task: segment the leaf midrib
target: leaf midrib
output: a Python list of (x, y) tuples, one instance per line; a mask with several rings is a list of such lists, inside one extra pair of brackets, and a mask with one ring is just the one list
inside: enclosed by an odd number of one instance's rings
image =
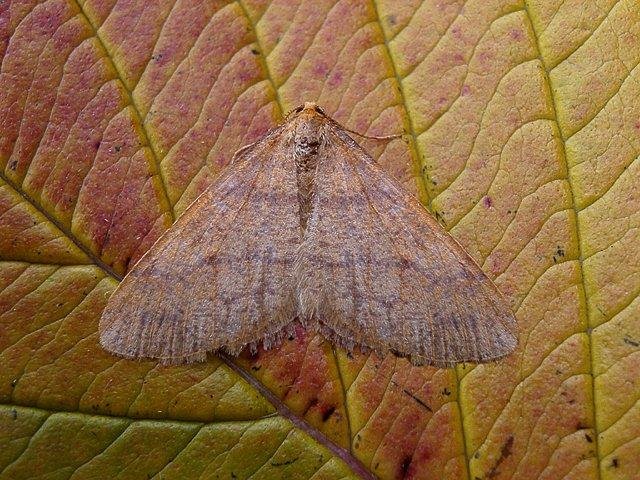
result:
[(79, 249), (84, 253), (91, 262), (100, 268), (109, 276), (121, 282), (123, 277), (117, 273), (89, 248), (83, 243), (64, 225), (39, 204), (34, 198), (20, 188), (0, 170), (0, 179), (13, 190), (26, 202), (32, 206), (49, 222), (67, 238)]
[[(587, 327), (592, 325), (589, 307), (584, 274), (583, 255), (577, 204), (566, 153), (566, 139), (562, 126), (558, 120), (557, 109), (557, 103), (548, 68), (543, 58), (539, 39), (532, 18), (528, 1), (524, 0), (524, 11), (530, 24), (539, 58), (542, 65), (547, 86), (548, 86), (554, 120), (558, 129), (562, 151), (562, 156), (566, 169), (566, 178), (571, 195), (571, 209), (575, 216), (575, 233), (578, 251), (577, 261), (579, 266), (580, 290), (581, 288), (580, 303), (585, 312), (587, 320)], [(599, 432), (597, 426), (595, 378), (594, 370), (593, 340), (589, 327), (586, 333), (588, 340), (588, 345), (591, 385), (592, 411), (595, 449), (596, 469), (595, 475), (597, 479), (601, 479), (601, 456)]]

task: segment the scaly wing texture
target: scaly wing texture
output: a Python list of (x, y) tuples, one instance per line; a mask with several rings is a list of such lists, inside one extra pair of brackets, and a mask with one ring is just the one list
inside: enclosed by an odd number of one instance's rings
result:
[(109, 300), (100, 323), (100, 342), (107, 350), (129, 358), (143, 357), (160, 359), (164, 363), (181, 363), (206, 359), (206, 352), (222, 348), (236, 354), (247, 344), (277, 335), (296, 316), (293, 275), (294, 256), (299, 245), (300, 235), (295, 167), (277, 130), (255, 145), (242, 150), (233, 163), (186, 211), (173, 228), (161, 237), (124, 280)]
[[(222, 477), (349, 478), (351, 467), (306, 434), (322, 431), (380, 478), (629, 480), (640, 470), (640, 340), (639, 161), (640, 9), (636, 0), (558, 0), (290, 1), (191, 2), (16, 0), (0, 2), (0, 401), (0, 477)], [(391, 356), (347, 355), (312, 335), (236, 362), (254, 378), (248, 383), (214, 355), (206, 363), (167, 368), (152, 362), (127, 361), (107, 353), (98, 345), (98, 322), (106, 300), (124, 274), (215, 177), (237, 149), (263, 136), (290, 108), (311, 100), (348, 128), (377, 136), (406, 131), (408, 141), (362, 141), (377, 162), (412, 190), (493, 279), (517, 313), (520, 342), (514, 355), (495, 363), (444, 369), (417, 367)], [(311, 429), (293, 427), (254, 387), (266, 385)]]
[(322, 323), (325, 335), (346, 346), (355, 342), (382, 353), (391, 350), (410, 357), (414, 364), (431, 364), (444, 367), (467, 361), (481, 362), (502, 357), (514, 350), (517, 344), (515, 318), (498, 290), (475, 263), (426, 211), (416, 198), (404, 192), (401, 186), (387, 174), (345, 133), (331, 127), (327, 135), (327, 144), (320, 152), (316, 176), (312, 215), (303, 242), (296, 270), (303, 317), (315, 317)]

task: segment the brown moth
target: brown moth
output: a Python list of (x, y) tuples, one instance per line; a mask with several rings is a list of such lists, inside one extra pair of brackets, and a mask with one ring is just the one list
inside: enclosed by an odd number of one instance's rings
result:
[(405, 191), (335, 122), (313, 103), (306, 103), (290, 113), (285, 122), (235, 154), (230, 165), (133, 267), (109, 300), (100, 322), (100, 342), (106, 350), (127, 358), (153, 358), (169, 365), (204, 360), (208, 351), (221, 350), (236, 355), (247, 345), (254, 349), (260, 341), (266, 349), (294, 334), (297, 324), (318, 332), (333, 343), (350, 351), (357, 346), (380, 353), (391, 352), (408, 358), (417, 365), (451, 366), (457, 362), (485, 362), (503, 357), (513, 351), (517, 345), (515, 317), (494, 284), (455, 240), (434, 219), (415, 197)]

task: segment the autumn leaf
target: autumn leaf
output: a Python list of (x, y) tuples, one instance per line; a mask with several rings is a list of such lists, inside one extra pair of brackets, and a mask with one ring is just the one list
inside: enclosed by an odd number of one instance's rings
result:
[[(189, 2), (6, 0), (0, 8), (0, 478), (236, 478), (595, 479), (640, 479), (640, 158), (640, 6), (635, 0), (603, 1), (502, 0), (432, 1)], [(407, 134), (391, 142), (362, 140), (378, 162), (410, 188), (483, 267), (509, 299), (519, 321), (520, 345), (515, 355), (494, 364), (443, 369), (416, 367), (394, 357), (350, 356), (306, 332), (278, 349), (233, 359), (213, 356), (204, 364), (170, 367), (115, 358), (98, 347), (97, 324), (108, 297), (124, 274), (229, 161), (234, 151), (263, 134), (303, 101), (314, 101), (348, 129), (372, 135)]]

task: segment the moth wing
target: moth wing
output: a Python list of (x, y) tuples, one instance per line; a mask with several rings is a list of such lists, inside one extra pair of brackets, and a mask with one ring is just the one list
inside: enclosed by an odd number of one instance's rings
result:
[(274, 335), (295, 317), (294, 289), (292, 273), (295, 252), (300, 241), (297, 192), (294, 166), (278, 153), (278, 135), (236, 154), (237, 159), (187, 210), (177, 221), (152, 247), (126, 276), (109, 300), (100, 322), (100, 342), (105, 349), (128, 358), (158, 358), (164, 363), (178, 363), (205, 360), (206, 352), (222, 348), (234, 354), (246, 345)]
[(316, 317), (325, 336), (348, 348), (358, 344), (382, 352), (390, 350), (402, 356), (410, 357), (413, 363), (448, 367), (460, 361), (484, 362), (503, 357), (515, 349), (517, 343), (515, 319), (509, 307), (493, 283), (461, 247), (423, 207), (415, 197), (409, 194), (365, 153), (346, 133), (334, 130), (318, 163), (314, 206), (297, 265), (298, 288), (303, 318)]

